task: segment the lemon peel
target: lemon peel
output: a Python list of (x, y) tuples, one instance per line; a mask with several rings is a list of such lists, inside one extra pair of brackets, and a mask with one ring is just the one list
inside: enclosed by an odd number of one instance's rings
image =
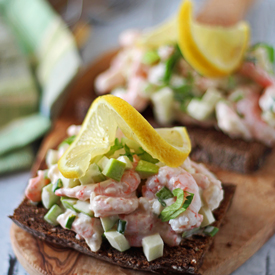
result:
[(190, 153), (191, 149), (191, 144), (185, 127), (178, 127), (155, 130), (140, 113), (125, 101), (112, 95), (106, 95), (97, 98), (91, 106), (85, 118), (80, 132), (74, 141), (60, 159), (58, 163), (59, 171), (67, 178), (78, 178), (84, 175), (92, 159), (99, 155), (103, 155), (109, 150), (115, 139), (117, 127), (119, 127), (127, 138), (134, 140), (139, 143), (142, 148), (155, 158), (171, 167), (177, 167), (181, 165)]

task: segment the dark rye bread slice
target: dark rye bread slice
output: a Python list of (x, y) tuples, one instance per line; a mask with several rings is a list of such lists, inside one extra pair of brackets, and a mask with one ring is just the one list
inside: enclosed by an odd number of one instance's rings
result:
[(248, 142), (241, 139), (232, 139), (223, 133), (212, 128), (210, 129), (205, 129), (197, 127), (188, 126), (187, 128), (192, 144), (192, 151), (190, 155), (191, 159), (197, 162), (202, 162), (217, 166), (223, 169), (234, 171), (241, 173), (247, 173), (252, 172), (261, 167), (267, 154), (271, 152), (272, 149), (259, 142), (253, 141)]
[[(84, 240), (76, 240), (74, 231), (65, 230), (59, 226), (54, 227), (47, 223), (43, 218), (47, 211), (40, 203), (38, 206), (32, 204), (25, 198), (18, 208), (14, 212), (13, 216), (9, 216), (17, 225), (40, 239), (67, 247), (73, 248), (81, 252), (102, 260), (127, 268), (164, 274), (197, 274), (202, 263), (204, 255), (208, 250), (214, 239), (208, 236), (196, 235), (184, 240), (178, 247), (170, 247), (165, 245), (164, 252), (164, 256), (151, 262), (147, 261), (143, 253), (142, 248), (132, 248), (124, 252), (120, 252), (111, 247), (107, 242), (103, 242), (100, 250), (96, 253), (91, 251)], [(220, 228), (223, 219), (231, 203), (236, 187), (235, 185), (229, 184), (224, 184), (224, 198), (220, 206), (214, 213), (216, 221), (213, 225)]]

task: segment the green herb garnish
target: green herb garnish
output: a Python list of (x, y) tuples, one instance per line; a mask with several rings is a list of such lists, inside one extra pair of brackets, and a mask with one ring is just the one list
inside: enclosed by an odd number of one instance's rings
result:
[(136, 154), (131, 152), (129, 147), (125, 144), (124, 147), (125, 150), (125, 154), (121, 154), (121, 156), (126, 156), (131, 160), (129, 161), (133, 162), (133, 155)]
[(139, 147), (139, 151), (135, 153), (139, 156), (139, 158), (142, 160), (153, 163), (154, 164), (159, 162), (159, 160), (154, 158), (141, 147)]
[(234, 102), (237, 102), (243, 99), (245, 97), (241, 94), (240, 94), (235, 97), (233, 99)]
[(74, 141), (76, 137), (74, 134), (73, 136), (71, 136), (61, 142), (58, 147), (59, 148), (65, 144), (71, 145)]
[(166, 187), (163, 187), (163, 188), (159, 190), (156, 194), (157, 197), (159, 202), (161, 203), (161, 205), (165, 207), (166, 205), (167, 204), (163, 201), (170, 198), (173, 198), (174, 196), (172, 192)]
[(179, 188), (173, 190), (173, 195), (177, 197), (177, 199), (175, 203), (163, 209), (163, 210), (160, 214), (159, 218), (164, 222), (166, 222), (177, 217), (187, 209), (191, 203), (193, 199), (194, 194), (187, 192), (189, 194), (185, 199), (183, 190)]
[(172, 56), (166, 61), (165, 66), (165, 72), (163, 78), (163, 82), (168, 84), (172, 75), (174, 69), (178, 61), (182, 55), (180, 50), (177, 44), (175, 47), (175, 50)]
[(112, 156), (115, 152), (116, 151), (121, 149), (125, 147), (123, 145), (120, 141), (119, 143), (119, 139), (117, 138), (116, 137), (115, 142), (113, 146), (112, 145), (110, 149), (106, 154), (107, 158), (108, 157)]
[(265, 43), (258, 43), (252, 46), (252, 50), (254, 50), (258, 48), (259, 47), (261, 47), (265, 49), (267, 53), (268, 58), (271, 63), (274, 63), (275, 60), (274, 49), (273, 47)]
[(230, 90), (234, 89), (236, 86), (236, 80), (234, 76), (232, 75), (231, 74), (228, 78), (227, 89)]
[(179, 87), (172, 88), (174, 92), (174, 99), (180, 103), (180, 108), (182, 111), (186, 111), (186, 108), (188, 104), (190, 101), (194, 96), (192, 92), (193, 86), (189, 84), (185, 84)]

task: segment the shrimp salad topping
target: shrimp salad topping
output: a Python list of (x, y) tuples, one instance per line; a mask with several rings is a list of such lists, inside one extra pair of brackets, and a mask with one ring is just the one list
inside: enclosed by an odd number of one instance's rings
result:
[(216, 227), (210, 226), (215, 220), (212, 211), (218, 207), (223, 198), (223, 190), (220, 181), (202, 165), (192, 162), (188, 157), (180, 167), (174, 168), (169, 167), (154, 158), (140, 147), (138, 143), (119, 134), (109, 152), (92, 160), (89, 167), (84, 176), (78, 179), (69, 179), (64, 177), (58, 169), (57, 162), (61, 156), (78, 133), (80, 128), (72, 125), (67, 132), (71, 136), (62, 142), (57, 150), (49, 150), (46, 159), (48, 170), (38, 171), (37, 177), (30, 179), (29, 183), (25, 192), (26, 197), (33, 202), (41, 202), (48, 211), (44, 218), (48, 222), (55, 226), (59, 225), (65, 229), (72, 230), (76, 233), (76, 238), (85, 240), (90, 249), (95, 252), (99, 250), (104, 239), (112, 246), (120, 251), (124, 251), (131, 247), (143, 247), (145, 255), (149, 261), (161, 256), (163, 253), (154, 254), (155, 242), (159, 243), (158, 251), (162, 251), (164, 243), (170, 246), (177, 246), (186, 237), (191, 235), (194, 230), (201, 230), (201, 234), (217, 231)]
[(95, 82), (95, 87), (98, 94), (111, 93), (122, 98), (132, 105), (139, 111), (143, 111), (151, 101), (156, 119), (161, 125), (168, 125), (176, 119), (184, 124), (195, 124), (205, 127), (215, 127), (233, 138), (241, 138), (245, 140), (257, 140), (269, 146), (275, 145), (275, 81), (273, 68), (274, 58), (274, 49), (267, 44), (259, 43), (248, 49), (244, 60), (238, 71), (232, 75), (221, 78), (208, 78), (200, 75), (186, 62), (177, 45), (163, 45), (157, 48), (150, 48), (142, 47), (137, 43), (142, 33), (135, 30), (130, 30), (122, 33), (119, 40), (121, 49), (113, 60), (109, 69), (98, 76)]

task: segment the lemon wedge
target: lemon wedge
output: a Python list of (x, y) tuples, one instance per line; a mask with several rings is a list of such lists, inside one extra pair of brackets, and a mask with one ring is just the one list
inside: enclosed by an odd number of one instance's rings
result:
[(148, 48), (156, 48), (165, 45), (173, 44), (177, 43), (178, 39), (178, 35), (177, 22), (178, 18), (175, 16), (154, 27), (149, 29), (147, 29), (142, 33), (140, 38), (136, 41), (138, 46), (142, 46)]
[(139, 143), (141, 147), (155, 158), (169, 166), (174, 167), (180, 166), (188, 156), (191, 150), (191, 144), (186, 129), (182, 127), (167, 128), (155, 130), (138, 111), (125, 101), (112, 95), (106, 95), (97, 98), (91, 106), (83, 122), (80, 132), (74, 141), (60, 159), (58, 163), (59, 171), (67, 178), (78, 178), (84, 175), (89, 166), (91, 160), (97, 156), (102, 155), (108, 152), (115, 139), (117, 128), (118, 126), (126, 137)]
[(204, 75), (210, 77), (218, 77), (228, 75), (239, 67), (247, 47), (249, 39), (249, 25), (243, 21), (239, 22), (237, 25), (230, 27), (210, 26), (197, 23), (192, 16), (192, 2), (189, 0), (185, 0), (180, 9), (178, 17), (178, 22), (179, 38), (178, 40), (179, 46), (185, 58), (195, 70)]

